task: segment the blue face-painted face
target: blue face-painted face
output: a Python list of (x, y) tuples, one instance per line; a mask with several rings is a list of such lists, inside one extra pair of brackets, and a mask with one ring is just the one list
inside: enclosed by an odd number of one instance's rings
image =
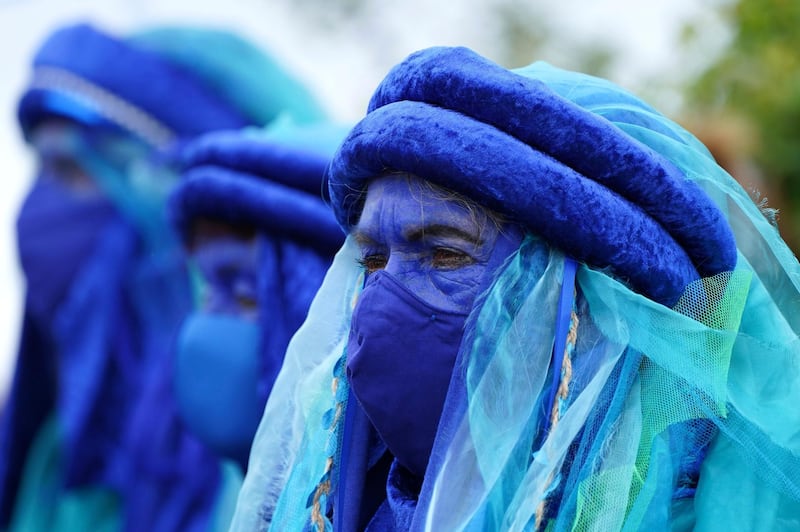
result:
[(385, 176), (370, 182), (362, 215), (354, 233), (362, 252), (362, 263), (368, 275), (353, 315), (347, 349), (347, 375), (353, 393), (378, 434), (400, 464), (417, 476), (424, 475), (467, 319), (476, 297), (500, 263), (520, 245), (521, 231), (505, 223), (502, 231), (483, 209), (466, 204), (412, 176)]
[(258, 247), (256, 238), (246, 240), (232, 236), (218, 236), (214, 238), (204, 239), (193, 251), (192, 258), (200, 277), (201, 291), (199, 306), (204, 312), (231, 315), (254, 321), (258, 318), (257, 292), (258, 286)]
[(392, 275), (409, 290), (428, 303), (444, 311), (465, 313), (469, 311), (480, 287), (481, 279), (498, 237), (498, 227), (482, 209), (470, 209), (462, 202), (447, 199), (445, 192), (433, 188), (421, 179), (406, 175), (390, 175), (375, 179), (369, 185), (363, 210), (354, 234), (361, 249), (362, 263), (368, 274), (382, 269)]
[(224, 231), (224, 225), (207, 224), (207, 228), (213, 227), (213, 234), (201, 229), (196, 230), (192, 261), (199, 277), (200, 293), (197, 310), (188, 316), (182, 327), (178, 340), (175, 374), (175, 393), (179, 411), (186, 425), (204, 442), (220, 454), (246, 464), (250, 444), (257, 428), (263, 407), (259, 394), (261, 332), (257, 296), (259, 251), (257, 238), (241, 238), (232, 231)]
[(39, 166), (40, 179), (59, 184), (69, 191), (69, 195), (79, 198), (103, 195), (97, 184), (80, 160), (81, 147), (85, 142), (82, 138), (81, 130), (76, 126), (62, 121), (51, 121), (45, 123), (37, 128), (32, 135), (31, 144), (37, 154)]

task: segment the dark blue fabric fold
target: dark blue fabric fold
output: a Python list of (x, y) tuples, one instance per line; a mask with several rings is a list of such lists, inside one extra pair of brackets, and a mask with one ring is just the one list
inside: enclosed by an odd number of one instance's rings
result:
[(182, 154), (183, 167), (188, 170), (200, 166), (217, 166), (244, 173), (257, 175), (271, 181), (304, 191), (316, 197), (327, 197), (327, 183), (322, 180), (332, 154), (347, 131), (326, 124), (318, 127), (305, 126), (291, 130), (298, 138), (286, 133), (272, 137), (256, 133), (224, 131), (207, 135), (188, 145)]
[[(173, 395), (173, 360), (166, 352), (160, 360), (155, 361), (146, 377), (147, 386), (142, 390), (142, 400), (130, 415), (127, 431), (127, 445), (130, 453), (125, 472), (127, 479), (122, 492), (125, 501), (124, 530), (134, 532), (145, 530), (157, 532), (190, 531), (209, 531), (209, 520), (213, 513), (220, 484), (219, 458), (185, 428), (178, 415)], [(169, 349), (172, 344), (167, 341), (165, 348)]]
[(26, 310), (23, 316), (21, 341), (10, 393), (0, 416), (0, 489), (0, 527), (5, 526), (10, 520), (27, 455), (41, 427), (52, 410), (55, 403), (55, 393), (56, 365), (51, 338), (38, 320)]

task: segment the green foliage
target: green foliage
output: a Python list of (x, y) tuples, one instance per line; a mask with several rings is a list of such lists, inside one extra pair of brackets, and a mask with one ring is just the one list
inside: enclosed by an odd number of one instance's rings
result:
[[(800, 0), (739, 0), (721, 7), (734, 33), (731, 44), (709, 69), (694, 83), (689, 94), (690, 100), (695, 107), (702, 107), (712, 112), (732, 114), (746, 118), (754, 129), (757, 141), (753, 157), (763, 170), (765, 179), (783, 195), (782, 225), (791, 224), (790, 233), (800, 228), (800, 52)], [(686, 34), (690, 38), (703, 28), (689, 28)]]
[(521, 67), (526, 65), (536, 58), (536, 54), (551, 37), (550, 28), (542, 21), (546, 20), (537, 9), (533, 6), (521, 0), (502, 0), (497, 2), (491, 13), (495, 20), (497, 43), (500, 57), (499, 62), (510, 67)]

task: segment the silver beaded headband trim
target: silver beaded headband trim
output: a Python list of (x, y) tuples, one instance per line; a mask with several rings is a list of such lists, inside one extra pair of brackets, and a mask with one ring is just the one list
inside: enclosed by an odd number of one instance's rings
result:
[(42, 66), (35, 68), (30, 86), (31, 89), (48, 90), (65, 94), (88, 106), (105, 118), (134, 134), (158, 149), (163, 149), (173, 143), (176, 137), (173, 131), (146, 112), (103, 88), (71, 72), (59, 68)]

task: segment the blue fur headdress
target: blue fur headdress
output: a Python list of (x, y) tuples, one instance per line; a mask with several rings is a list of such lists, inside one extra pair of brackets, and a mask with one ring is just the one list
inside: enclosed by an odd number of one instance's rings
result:
[(333, 144), (325, 140), (319, 131), (325, 128), (306, 128), (311, 134), (302, 142), (290, 141), (277, 135), (244, 134), (235, 132), (211, 134), (188, 146), (184, 156), (185, 166), (182, 182), (177, 186), (170, 199), (169, 210), (172, 222), (187, 243), (192, 237), (192, 221), (202, 217), (223, 221), (235, 225), (252, 225), (259, 231), (271, 236), (290, 239), (331, 256), (343, 243), (344, 235), (324, 201), (323, 191), (327, 191), (323, 177), (331, 156)]
[(301, 123), (322, 118), (323, 113), (306, 90), (286, 73), (270, 58), (247, 42), (227, 31), (190, 28), (158, 28), (122, 39), (107, 34), (86, 23), (65, 27), (53, 33), (41, 47), (34, 58), (32, 79), (19, 104), (18, 113), (20, 124), (26, 133), (45, 116), (62, 116), (92, 125), (111, 124), (124, 129), (159, 148), (214, 130), (236, 129), (249, 125), (265, 125), (284, 113)]
[(329, 169), (331, 199), (340, 223), (347, 228), (357, 221), (367, 180), (391, 170), (409, 172), (463, 194), (525, 226), (577, 260), (610, 272), (640, 293), (669, 306), (675, 304), (690, 282), (735, 268), (737, 245), (722, 214), (705, 193), (669, 161), (603, 118), (559, 96), (543, 82), (507, 70), (464, 48), (433, 48), (413, 55), (390, 72), (373, 95), (367, 116), (352, 130)]

